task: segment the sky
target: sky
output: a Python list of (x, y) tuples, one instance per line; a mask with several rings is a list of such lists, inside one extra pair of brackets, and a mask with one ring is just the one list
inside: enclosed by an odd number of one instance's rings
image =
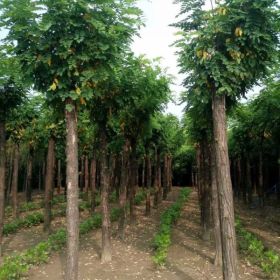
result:
[[(173, 5), (173, 0), (139, 0), (138, 6), (143, 10), (145, 26), (140, 31), (140, 37), (136, 37), (132, 46), (132, 49), (136, 55), (145, 54), (149, 59), (160, 57), (162, 58), (161, 63), (162, 67), (167, 69), (168, 73), (175, 77), (174, 81), (174, 85), (172, 85), (172, 91), (174, 95), (174, 99), (178, 104), (180, 94), (183, 90), (182, 84), (183, 76), (178, 74), (179, 70), (177, 66), (177, 60), (175, 53), (177, 48), (170, 46), (176, 39), (175, 34), (177, 30), (169, 25), (176, 22), (176, 16), (179, 10), (179, 6), (174, 4)], [(168, 106), (167, 111), (181, 118), (184, 106), (175, 105), (175, 104), (171, 102)]]

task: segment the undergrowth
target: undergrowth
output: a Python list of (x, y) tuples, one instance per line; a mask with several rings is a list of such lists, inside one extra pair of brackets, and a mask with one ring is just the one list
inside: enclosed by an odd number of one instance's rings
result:
[(264, 245), (262, 241), (257, 238), (254, 234), (246, 230), (240, 220), (241, 219), (236, 219), (236, 231), (238, 239), (238, 245), (239, 249), (247, 258), (251, 263), (256, 265), (260, 267), (266, 276), (271, 279), (279, 279), (280, 271), (280, 256), (275, 251), (267, 249)]
[[(29, 268), (33, 265), (38, 265), (47, 262), (52, 252), (61, 250), (65, 246), (67, 238), (66, 229), (60, 229), (53, 234), (45, 241), (41, 242), (33, 248), (27, 250), (17, 255), (5, 258), (3, 263), (0, 269), (0, 280), (16, 280), (21, 279), (28, 272)], [(94, 229), (100, 228), (102, 224), (102, 217), (100, 213), (97, 213), (80, 223), (80, 235), (83, 235)], [(114, 207), (111, 212), (111, 220), (115, 221), (119, 218), (120, 210)]]
[[(21, 279), (25, 276), (29, 269), (33, 265), (38, 265), (47, 262), (52, 252), (61, 250), (65, 246), (67, 238), (67, 234), (65, 229), (58, 229), (55, 233), (50, 235), (46, 241), (41, 242), (36, 246), (25, 251), (17, 255), (8, 257), (5, 258), (1, 267), (0, 268), (0, 280), (16, 280)], [(87, 219), (80, 223), (80, 236), (85, 234), (89, 232), (94, 229), (101, 228), (102, 224), (102, 216), (100, 213), (96, 213)], [(39, 213), (36, 213), (29, 216), (28, 221), (24, 222), (25, 224), (30, 226), (36, 222), (38, 223), (43, 221), (43, 214)], [(117, 221), (121, 214), (121, 208), (113, 208), (110, 213), (110, 218), (112, 222)], [(90, 208), (90, 204), (86, 202), (82, 202), (80, 205), (80, 209), (84, 210)], [(59, 209), (54, 215), (65, 213), (65, 209)], [(115, 200), (117, 196), (113, 195), (111, 197), (111, 201)], [(17, 224), (15, 227), (19, 227)], [(24, 223), (22, 221), (19, 223)], [(13, 227), (10, 225), (11, 229)]]
[(171, 244), (171, 231), (172, 227), (176, 222), (179, 218), (185, 202), (186, 202), (191, 191), (189, 188), (185, 188), (180, 191), (179, 197), (176, 202), (171, 205), (167, 210), (162, 213), (160, 220), (160, 225), (158, 233), (155, 236), (153, 240), (153, 245), (155, 252), (153, 257), (153, 261), (158, 265), (164, 265), (166, 261), (168, 249)]

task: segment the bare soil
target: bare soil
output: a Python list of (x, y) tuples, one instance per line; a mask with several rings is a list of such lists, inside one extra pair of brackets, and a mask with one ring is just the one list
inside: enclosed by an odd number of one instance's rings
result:
[[(152, 241), (159, 225), (160, 214), (177, 198), (179, 192), (179, 188), (174, 188), (172, 192), (168, 195), (168, 200), (163, 202), (159, 209), (154, 208), (150, 217), (144, 217), (144, 205), (137, 207), (137, 221), (131, 225), (128, 225), (126, 232), (126, 238), (123, 242), (116, 237), (116, 223), (112, 227), (112, 236), (113, 260), (108, 264), (100, 264), (101, 240), (101, 230), (94, 231), (82, 237), (79, 258), (79, 279), (84, 280), (111, 280), (115, 279), (124, 280), (131, 280), (135, 279), (148, 280), (158, 279), (171, 280), (189, 280), (222, 279), (221, 269), (213, 266), (214, 250), (214, 245), (210, 241), (209, 243), (202, 241), (200, 236), (199, 213), (197, 194), (194, 190), (191, 195), (189, 200), (186, 204), (182, 216), (173, 230), (172, 239), (172, 245), (169, 250), (168, 258), (166, 267), (160, 268), (154, 265), (152, 259), (153, 252)], [(51, 257), (50, 261), (48, 264), (33, 268), (28, 275), (29, 280), (38, 279), (42, 280), (47, 279), (58, 280), (63, 279), (65, 264), (65, 251)], [(249, 280), (264, 279), (259, 269), (251, 266), (250, 264), (240, 258), (239, 265), (240, 279)]]

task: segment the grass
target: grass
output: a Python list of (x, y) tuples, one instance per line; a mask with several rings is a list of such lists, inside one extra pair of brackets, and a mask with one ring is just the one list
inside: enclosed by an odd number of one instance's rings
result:
[(164, 211), (160, 218), (160, 225), (159, 230), (155, 236), (153, 240), (153, 245), (155, 252), (153, 258), (154, 263), (158, 265), (164, 265), (166, 261), (169, 246), (171, 245), (171, 233), (172, 227), (180, 217), (184, 204), (187, 200), (191, 191), (189, 188), (185, 188), (180, 191), (179, 197), (176, 202), (171, 205), (166, 211)]
[[(54, 234), (50, 235), (46, 241), (43, 241), (34, 247), (27, 250), (19, 254), (5, 258), (0, 269), (0, 280), (18, 280), (23, 278), (27, 273), (31, 266), (40, 264), (47, 263), (52, 252), (58, 251), (65, 247), (66, 242), (67, 238), (67, 234), (65, 229), (58, 229)], [(79, 227), (80, 229), (80, 236), (84, 235), (94, 229), (101, 228), (102, 224), (102, 216), (100, 213), (96, 213), (80, 223)], [(110, 218), (112, 222), (116, 221), (119, 219), (121, 212), (121, 208), (113, 208), (110, 213)], [(80, 206), (80, 208), (85, 209), (91, 205), (83, 202)]]
[(241, 221), (237, 217), (236, 222), (236, 227), (235, 225), (237, 235), (238, 245), (240, 252), (246, 256), (246, 257), (251, 263), (260, 267), (266, 276), (270, 279), (279, 279), (280, 271), (280, 257), (278, 253), (272, 250), (267, 249), (264, 245), (262, 241), (257, 238), (257, 236), (250, 232), (245, 229)]

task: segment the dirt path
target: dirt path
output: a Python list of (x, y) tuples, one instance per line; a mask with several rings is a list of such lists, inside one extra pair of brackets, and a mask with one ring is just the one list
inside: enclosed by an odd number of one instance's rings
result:
[[(192, 193), (189, 201), (186, 205), (181, 219), (173, 230), (172, 245), (169, 251), (167, 267), (158, 269), (153, 263), (151, 257), (153, 252), (151, 247), (152, 239), (158, 227), (160, 214), (178, 197), (179, 189), (175, 188), (169, 196), (167, 201), (163, 202), (162, 206), (157, 210), (153, 209), (152, 215), (148, 218), (144, 216), (144, 206), (137, 207), (137, 213), (138, 221), (133, 225), (127, 227), (127, 239), (123, 242), (115, 237), (116, 231), (116, 225), (113, 225), (112, 232), (113, 261), (107, 265), (100, 263), (101, 239), (101, 230), (95, 231), (82, 238), (79, 259), (79, 279), (84, 280), (111, 280), (115, 279), (122, 280), (151, 280), (156, 279), (171, 280), (187, 280), (222, 279), (221, 270), (212, 265), (214, 248), (212, 244), (203, 242), (200, 237), (199, 214), (197, 195), (195, 192)], [(44, 280), (46, 279), (59, 280), (63, 279), (65, 264), (65, 251), (52, 257), (48, 264), (33, 268), (29, 274), (29, 279), (33, 280), (37, 279)], [(251, 267), (244, 262), (239, 262), (240, 279), (244, 280), (263, 279), (259, 270)]]

